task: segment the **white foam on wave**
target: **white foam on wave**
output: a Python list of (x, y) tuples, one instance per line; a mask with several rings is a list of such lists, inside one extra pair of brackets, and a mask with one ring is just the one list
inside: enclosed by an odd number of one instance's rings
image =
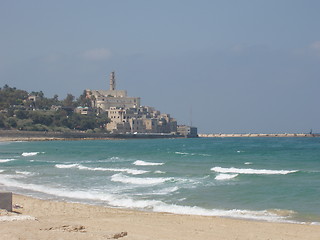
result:
[(228, 174), (222, 173), (218, 175), (214, 178), (217, 180), (229, 180), (234, 178), (238, 176), (238, 174)]
[(61, 169), (68, 168), (76, 168), (80, 165), (78, 164), (56, 164), (55, 167), (58, 168), (63, 168)]
[(189, 153), (183, 152), (175, 152), (175, 154), (184, 155), (189, 155)]
[(167, 195), (167, 194), (175, 192), (179, 190), (179, 187), (176, 186), (172, 187), (166, 188), (156, 191), (153, 192), (154, 195)]
[(153, 173), (159, 174), (163, 174), (167, 173), (159, 170), (158, 170)]
[(87, 167), (80, 164), (56, 164), (55, 167), (60, 168), (76, 168), (80, 170), (98, 171), (102, 171), (119, 172), (124, 172), (135, 175), (143, 174), (148, 172), (149, 171), (135, 169), (121, 168), (109, 168), (95, 167), (97, 168)]
[(4, 170), (0, 170), (0, 173), (4, 172)]
[(170, 180), (173, 180), (173, 178), (141, 178), (129, 177), (120, 173), (118, 174), (116, 174), (111, 177), (111, 180), (115, 182), (119, 182), (129, 184), (150, 185), (154, 185), (163, 183)]
[(174, 187), (170, 187), (161, 189), (154, 190), (151, 192), (144, 192), (135, 194), (133, 195), (138, 196), (155, 195), (167, 195), (171, 193), (175, 192), (180, 189), (178, 188), (180, 187), (175, 186)]
[(209, 154), (198, 154), (201, 156), (212, 156)]
[(36, 174), (34, 173), (33, 173), (25, 171), (14, 171), (18, 174), (20, 174), (26, 176), (33, 176)]
[(0, 159), (0, 163), (3, 163), (13, 161), (17, 159)]
[(65, 198), (87, 200), (98, 201), (102, 201), (111, 206), (129, 208), (144, 209), (156, 212), (165, 212), (177, 214), (212, 216), (239, 218), (245, 219), (260, 220), (282, 222), (293, 222), (287, 219), (287, 216), (281, 216), (266, 210), (262, 211), (239, 210), (239, 209), (228, 210), (210, 209), (206, 209), (195, 206), (185, 206), (165, 203), (159, 200), (137, 200), (123, 196), (92, 191), (78, 191), (62, 188), (53, 188), (49, 186), (23, 183), (17, 181), (0, 175), (0, 183), (10, 187), (15, 187), (27, 190), (35, 191), (60, 197)]
[(297, 170), (275, 170), (257, 169), (243, 169), (231, 167), (231, 168), (214, 167), (210, 170), (220, 173), (227, 173), (246, 174), (257, 174), (276, 175), (280, 175), (278, 174), (285, 175), (290, 173), (294, 173), (299, 171)]
[(250, 162), (246, 162), (243, 164), (248, 165), (252, 165), (254, 163)]
[(132, 164), (139, 166), (152, 166), (163, 165), (164, 163), (147, 162), (146, 161), (138, 160), (136, 161)]
[(34, 156), (40, 153), (41, 152), (23, 152), (21, 155), (25, 157), (32, 156)]

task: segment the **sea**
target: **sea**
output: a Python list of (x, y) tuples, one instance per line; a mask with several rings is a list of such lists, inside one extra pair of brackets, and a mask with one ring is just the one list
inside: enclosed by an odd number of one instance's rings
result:
[(203, 138), (181, 139), (144, 139), (110, 140), (54, 141), (0, 142), (0, 191), (7, 191), (43, 199), (73, 202), (144, 211), (193, 215), (214, 216), (262, 221), (307, 224), (320, 224), (320, 138)]

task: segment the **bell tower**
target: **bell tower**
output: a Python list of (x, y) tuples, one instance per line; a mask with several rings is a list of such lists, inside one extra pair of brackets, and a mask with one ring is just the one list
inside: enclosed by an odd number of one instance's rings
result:
[(115, 71), (111, 72), (110, 77), (110, 90), (113, 90), (111, 91), (115, 90), (116, 86), (115, 76), (115, 72), (113, 72)]

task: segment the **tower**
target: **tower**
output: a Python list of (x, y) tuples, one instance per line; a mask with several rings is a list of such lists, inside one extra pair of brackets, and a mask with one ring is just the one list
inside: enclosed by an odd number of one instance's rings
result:
[(115, 72), (111, 72), (110, 77), (110, 90), (115, 90), (116, 86), (115, 77)]

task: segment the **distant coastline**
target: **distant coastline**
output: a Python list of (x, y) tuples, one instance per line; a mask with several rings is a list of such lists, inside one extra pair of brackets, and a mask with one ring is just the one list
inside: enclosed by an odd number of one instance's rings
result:
[[(88, 133), (83, 131), (61, 132), (30, 131), (8, 130), (0, 130), (0, 141), (44, 141), (67, 140), (100, 140), (123, 139), (144, 139), (167, 138), (185, 138), (185, 136), (168, 134), (129, 134), (120, 134), (98, 133)], [(212, 134), (198, 134), (198, 137), (203, 138), (211, 138), (244, 137), (284, 137), (320, 137), (320, 134), (309, 134), (299, 133), (295, 134), (291, 133), (289, 134), (285, 133), (261, 134), (220, 134), (214, 133)]]
[(185, 136), (160, 133), (148, 134), (121, 134), (99, 133), (88, 133), (83, 131), (61, 132), (30, 131), (7, 130), (0, 130), (0, 141), (44, 141), (67, 140), (100, 140), (123, 139), (139, 139), (170, 138), (183, 138)]
[(233, 137), (320, 137), (320, 134), (314, 134), (296, 133), (281, 133), (263, 134), (223, 134), (219, 133), (219, 134), (214, 133), (212, 134), (198, 134), (199, 137), (203, 137), (207, 138), (210, 137), (214, 138)]

